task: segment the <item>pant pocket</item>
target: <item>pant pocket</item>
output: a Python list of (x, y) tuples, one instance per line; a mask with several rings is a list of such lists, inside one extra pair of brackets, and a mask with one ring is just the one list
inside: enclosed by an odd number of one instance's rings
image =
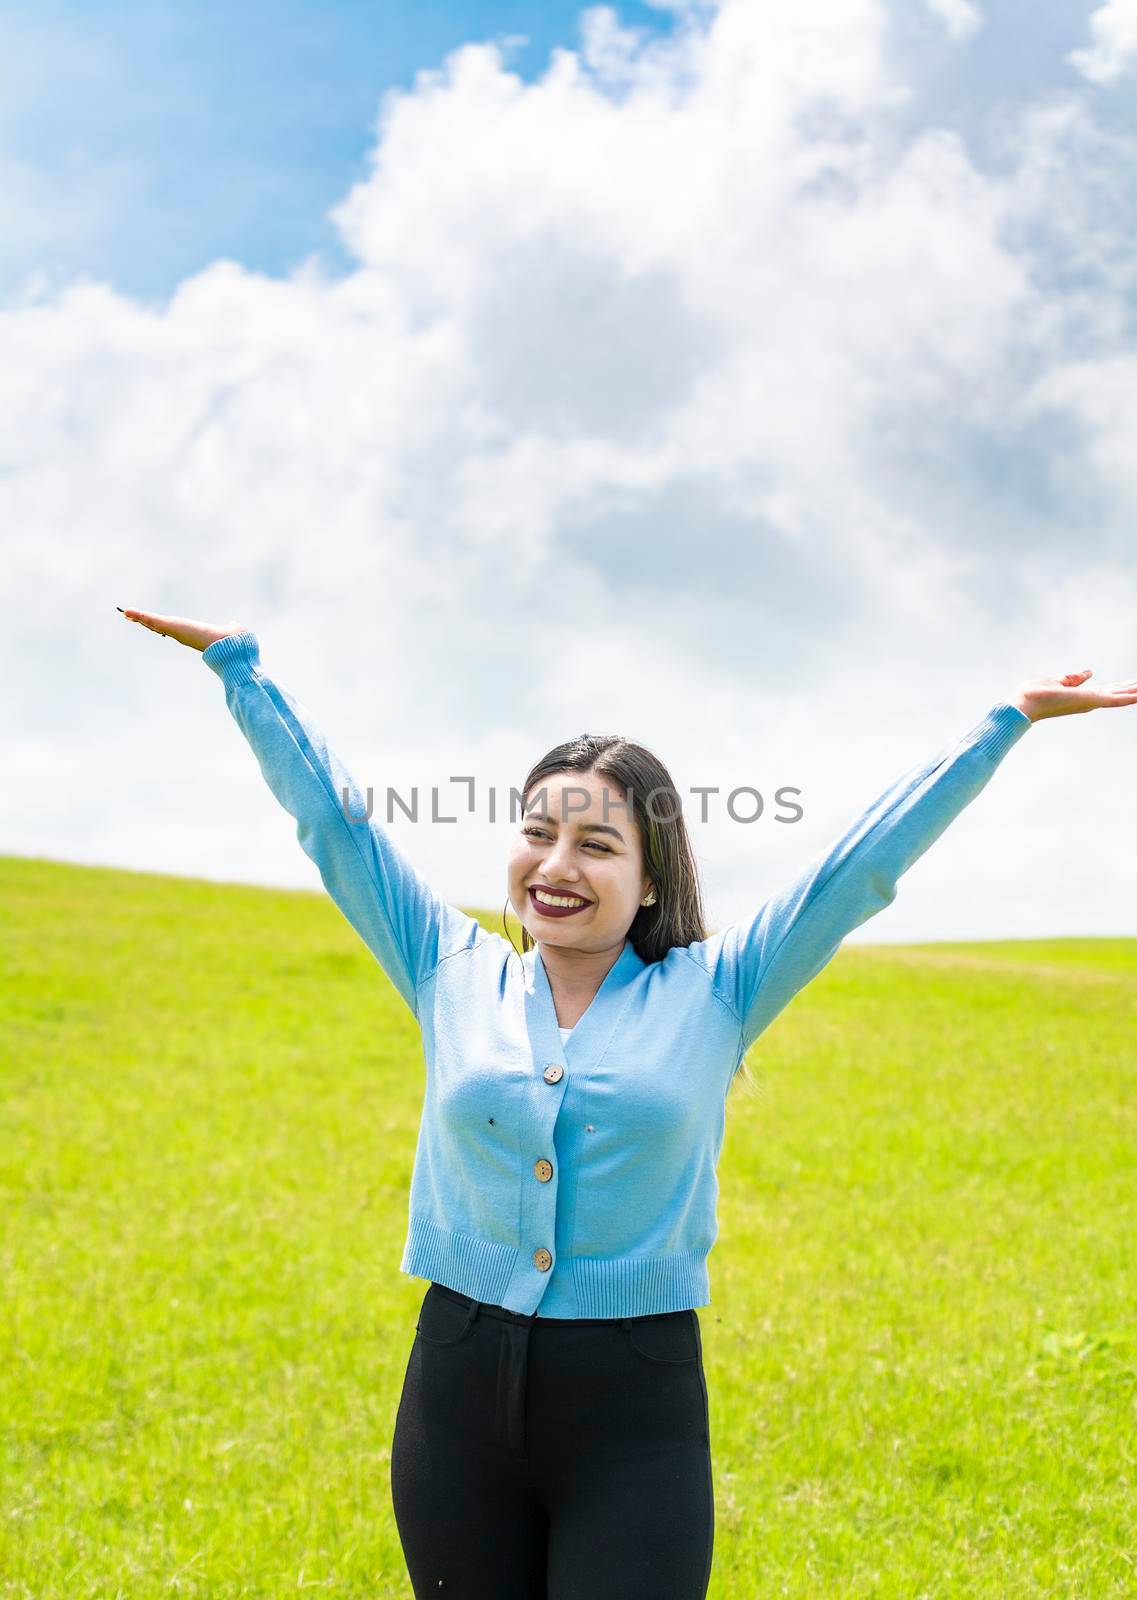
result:
[(468, 1336), (478, 1308), (475, 1300), (468, 1307), (447, 1296), (437, 1293), (432, 1285), (428, 1289), (421, 1306), (416, 1326), (417, 1335), (425, 1343), (437, 1346), (457, 1345)]
[(691, 1365), (697, 1361), (700, 1353), (696, 1312), (692, 1309), (621, 1320), (621, 1326), (631, 1349), (644, 1360), (661, 1365)]

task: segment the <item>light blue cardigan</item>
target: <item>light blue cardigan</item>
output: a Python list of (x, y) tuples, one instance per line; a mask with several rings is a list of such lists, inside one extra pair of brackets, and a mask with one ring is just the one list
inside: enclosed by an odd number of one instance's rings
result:
[(709, 1305), (707, 1258), (717, 1234), (717, 1163), (723, 1139), (727, 1090), (745, 1051), (795, 995), (828, 963), (847, 934), (894, 900), (898, 879), (988, 782), (1005, 753), (1033, 724), (1018, 708), (1000, 701), (963, 737), (895, 781), (836, 843), (753, 916), (645, 965), (629, 941), (563, 1044), (547, 976), (537, 949), (520, 956), (506, 940), (436, 895), (376, 818), (366, 819), (364, 797), (301, 704), (261, 668), (256, 634), (245, 630), (209, 645), (202, 659), (223, 681), (229, 709), (253, 749), (270, 790), (296, 820), (298, 838), (338, 907), (366, 943), (420, 1024), (427, 1070), (401, 1270), (521, 1313), (552, 1317), (626, 1317)]

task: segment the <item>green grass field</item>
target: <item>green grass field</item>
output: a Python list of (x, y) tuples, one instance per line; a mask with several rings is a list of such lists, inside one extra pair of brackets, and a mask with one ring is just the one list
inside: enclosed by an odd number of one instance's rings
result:
[[(166, 1596), (410, 1596), (390, 1503), (388, 1451), (423, 1283), (398, 1272), (423, 1085), (416, 1023), (354, 932), (325, 896), (3, 856), (0, 1327), (0, 1595), (38, 1600)], [(699, 1312), (710, 1396), (716, 1507), (713, 1600), (759, 1597), (1137, 1596), (1137, 939), (845, 948), (756, 1044), (759, 1093), (732, 1092), (721, 1164), (720, 1236), (710, 1258), (713, 1303)]]

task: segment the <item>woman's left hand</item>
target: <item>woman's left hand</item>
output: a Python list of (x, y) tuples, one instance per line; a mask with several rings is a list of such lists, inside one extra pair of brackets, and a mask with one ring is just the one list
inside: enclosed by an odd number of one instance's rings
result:
[(1060, 679), (1040, 678), (1023, 683), (1012, 703), (1033, 722), (1046, 718), (1088, 711), (1095, 709), (1137, 704), (1137, 679), (1102, 688), (1091, 687), (1086, 682), (1092, 675), (1092, 668), (1069, 673)]

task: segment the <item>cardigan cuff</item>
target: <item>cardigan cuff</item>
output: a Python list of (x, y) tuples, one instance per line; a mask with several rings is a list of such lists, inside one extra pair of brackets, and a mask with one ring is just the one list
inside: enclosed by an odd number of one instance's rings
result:
[(1017, 707), (1008, 702), (1000, 702), (991, 708), (973, 732), (973, 744), (996, 760), (1000, 760), (1021, 737), (1033, 726), (1031, 719)]
[(225, 636), (209, 645), (202, 653), (202, 660), (227, 686), (237, 684), (253, 682), (260, 674), (259, 646), (256, 634), (251, 630), (245, 630), (238, 633)]

